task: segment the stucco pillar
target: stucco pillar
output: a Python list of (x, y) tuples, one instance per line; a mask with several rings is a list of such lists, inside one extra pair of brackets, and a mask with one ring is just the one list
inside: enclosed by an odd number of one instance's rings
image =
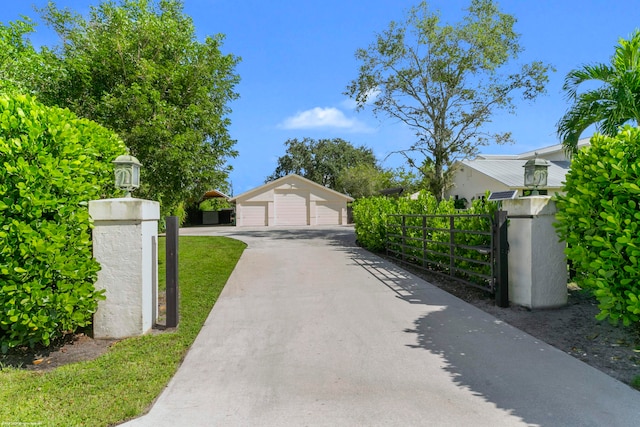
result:
[(154, 325), (157, 315), (157, 232), (160, 210), (158, 202), (132, 198), (121, 198), (89, 201), (89, 212), (94, 222), (93, 239), (93, 249), (94, 257), (101, 265), (96, 284), (96, 289), (106, 289), (106, 300), (99, 302), (93, 325), (95, 338), (120, 338), (141, 335), (149, 331)]
[(531, 308), (551, 308), (567, 304), (567, 265), (564, 252), (565, 244), (560, 242), (553, 226), (555, 220), (556, 206), (549, 196), (533, 196), (502, 201), (502, 208), (508, 212), (509, 268), (509, 298), (512, 303)]

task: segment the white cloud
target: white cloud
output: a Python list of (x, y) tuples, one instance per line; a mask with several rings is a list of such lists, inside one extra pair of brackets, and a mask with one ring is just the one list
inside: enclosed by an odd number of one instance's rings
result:
[(332, 107), (323, 108), (319, 107), (297, 113), (293, 116), (287, 118), (278, 126), (285, 129), (302, 129), (325, 128), (335, 128), (358, 132), (364, 132), (369, 131), (366, 125), (357, 120), (346, 117), (342, 111), (336, 108)]
[(347, 109), (352, 110), (356, 109), (357, 105), (356, 101), (350, 98), (348, 98), (344, 100), (339, 104), (344, 108)]

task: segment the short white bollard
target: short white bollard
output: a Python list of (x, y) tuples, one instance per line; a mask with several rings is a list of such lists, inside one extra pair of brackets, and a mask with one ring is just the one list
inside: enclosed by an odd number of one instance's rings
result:
[(567, 285), (568, 275), (566, 258), (564, 252), (565, 244), (560, 242), (553, 226), (555, 221), (556, 207), (550, 196), (532, 196), (502, 201), (502, 209), (508, 212), (509, 225), (508, 230), (509, 252), (508, 258), (509, 298), (512, 303), (531, 308), (551, 308), (567, 305)]
[(101, 265), (95, 289), (106, 289), (106, 300), (100, 301), (94, 317), (93, 328), (95, 338), (121, 338), (145, 334), (153, 327), (157, 316), (157, 233), (160, 210), (158, 202), (132, 198), (120, 198), (89, 201), (89, 213), (94, 222), (93, 239), (93, 247), (94, 257)]

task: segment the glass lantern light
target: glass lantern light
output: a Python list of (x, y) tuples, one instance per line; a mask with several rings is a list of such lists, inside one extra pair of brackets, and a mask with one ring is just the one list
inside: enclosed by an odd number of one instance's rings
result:
[(131, 192), (140, 187), (140, 173), (141, 163), (133, 156), (128, 154), (119, 156), (114, 160), (115, 182), (116, 187), (126, 191), (125, 197), (131, 197)]
[(539, 195), (538, 188), (542, 187), (543, 188), (547, 186), (548, 170), (550, 164), (547, 160), (538, 158), (536, 152), (536, 157), (527, 161), (524, 166), (524, 184), (525, 186), (533, 189), (530, 195)]

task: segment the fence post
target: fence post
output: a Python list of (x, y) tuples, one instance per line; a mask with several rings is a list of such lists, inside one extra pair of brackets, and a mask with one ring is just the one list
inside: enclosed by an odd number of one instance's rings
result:
[(495, 244), (494, 253), (496, 268), (496, 278), (495, 301), (498, 307), (509, 307), (509, 301), (508, 264), (508, 249), (507, 226), (507, 212), (500, 210), (495, 212), (495, 217), (493, 226), (494, 240)]
[(402, 217), (401, 225), (402, 233), (402, 241), (401, 239), (402, 244), (401, 248), (402, 254), (402, 260), (405, 261), (406, 259), (405, 255), (406, 235), (406, 216), (402, 214), (401, 219)]
[(450, 258), (449, 274), (452, 278), (455, 274), (455, 235), (454, 231), (455, 227), (455, 220), (454, 216), (449, 216), (450, 228), (450, 254), (449, 252)]
[(166, 326), (169, 328), (177, 327), (179, 320), (179, 295), (178, 272), (178, 253), (179, 229), (177, 216), (166, 217)]
[(389, 234), (390, 234), (390, 223), (389, 216), (385, 216), (384, 218), (383, 216), (384, 226), (385, 250), (387, 256), (389, 256), (390, 252), (390, 246), (391, 242)]
[(427, 267), (428, 263), (427, 262), (427, 241), (426, 243), (427, 237), (426, 228), (427, 224), (426, 219), (426, 215), (422, 215), (422, 253), (423, 251), (422, 258), (422, 265), (423, 267)]

